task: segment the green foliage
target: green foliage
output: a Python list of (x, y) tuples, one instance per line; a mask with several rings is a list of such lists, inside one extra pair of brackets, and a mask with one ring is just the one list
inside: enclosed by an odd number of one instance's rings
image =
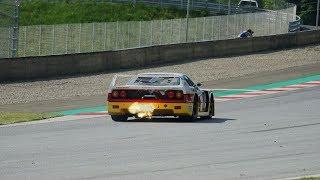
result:
[(275, 7), (274, 0), (262, 0), (258, 1), (258, 2), (261, 8), (266, 9), (274, 9)]
[(302, 178), (299, 180), (320, 180), (320, 177), (304, 177), (306, 178)]
[[(297, 4), (298, 8), (297, 9), (297, 13), (301, 18), (303, 22), (303, 24), (310, 25), (315, 25), (316, 23), (316, 14), (317, 0), (287, 0), (291, 3)], [(320, 20), (319, 23), (320, 25)]]
[(0, 27), (6, 27), (12, 24), (13, 23), (11, 19), (7, 18), (0, 18)]
[[(279, 9), (285, 6), (286, 6), (287, 2), (287, 0), (257, 0), (259, 7), (259, 8), (268, 9)], [(224, 4), (228, 4), (229, 0), (208, 0), (211, 2), (219, 3)], [(234, 5), (239, 5), (237, 4), (241, 1), (239, 0), (230, 0), (231, 4)]]
[[(129, 3), (124, 4), (107, 2), (96, 3), (96, 2), (69, 3), (65, 1), (60, 3), (50, 3), (38, 1), (34, 1), (30, 2), (23, 1), (21, 8), (20, 25), (60, 24), (71, 23), (79, 23), (102, 22), (125, 21), (156, 20), (154, 19), (166, 19), (181, 18), (185, 17), (186, 12), (173, 7), (167, 8), (162, 8), (158, 6), (148, 6), (143, 4), (137, 3), (136, 5)], [(190, 16), (193, 17), (208, 16), (209, 14), (207, 10), (203, 10), (190, 11)]]
[[(58, 24), (73, 23), (105, 22), (120, 21), (134, 21), (147, 20), (166, 19), (181, 18), (185, 17), (186, 12), (173, 7), (167, 8), (162, 8), (158, 6), (149, 6), (138, 3), (135, 5), (129, 3), (125, 4), (106, 2), (97, 3), (93, 1), (84, 1), (81, 3), (71, 3), (66, 0), (61, 0), (61, 3), (49, 3), (41, 1), (22, 1), (21, 8), (20, 25)], [(317, 0), (258, 0), (260, 8), (269, 9), (278, 9), (285, 8), (288, 2), (293, 3), (298, 5), (297, 12), (300, 17), (301, 17), (304, 24), (315, 25), (316, 13), (316, 4)], [(190, 12), (190, 17), (195, 17), (208, 16), (209, 14), (207, 10), (195, 10)], [(212, 2), (227, 4), (229, 0), (208, 0)], [(239, 0), (231, 0), (231, 4), (235, 5), (239, 3)], [(10, 24), (8, 22), (0, 21), (0, 25)], [(216, 12), (217, 15), (225, 13)]]
[(261, 6), (261, 8), (265, 9), (269, 9), (276, 10), (287, 8), (287, 0), (258, 0), (258, 1)]
[[(259, 4), (259, 7), (265, 9), (270, 9), (275, 10), (282, 9), (287, 7), (287, 2), (292, 3), (297, 5), (297, 13), (302, 19), (303, 24), (310, 25), (315, 25), (316, 23), (316, 14), (317, 0), (257, 0)], [(217, 2), (227, 4), (229, 0), (212, 0), (210, 1)], [(232, 5), (233, 4), (239, 4), (237, 3), (241, 0), (231, 0)], [(319, 23), (320, 25), (320, 20)]]

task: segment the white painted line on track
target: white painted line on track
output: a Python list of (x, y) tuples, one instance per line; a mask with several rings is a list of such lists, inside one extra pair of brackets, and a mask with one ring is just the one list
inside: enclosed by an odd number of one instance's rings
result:
[(320, 177), (320, 174), (316, 174), (314, 175), (299, 176), (286, 178), (276, 179), (277, 180), (295, 180), (303, 178), (319, 177)]
[(286, 86), (286, 88), (299, 88), (312, 87), (317, 85), (309, 84), (296, 84), (298, 85), (294, 85)]
[[(279, 88), (275, 88), (269, 89), (266, 91), (288, 91), (295, 90), (293, 88), (283, 87)], [(296, 89), (298, 89), (297, 87)]]
[[(263, 90), (262, 90), (257, 93), (262, 93), (262, 95), (266, 95), (271, 94), (279, 93), (279, 91)], [(250, 92), (249, 91), (249, 93), (250, 93)]]
[(310, 82), (301, 83), (304, 84), (309, 84), (320, 85), (320, 81), (308, 81)]
[(202, 89), (205, 90), (209, 90), (224, 91), (242, 91), (255, 92), (260, 90), (245, 89)]
[[(320, 81), (312, 81), (308, 84), (304, 83), (300, 84), (291, 85), (283, 87), (269, 89), (261, 90), (255, 90), (251, 92), (246, 92), (239, 94), (222, 96), (214, 98), (217, 102), (221, 102), (234, 100), (238, 100), (240, 99), (254, 97), (266, 95), (279, 93), (284, 92), (297, 90), (299, 89), (313, 87), (318, 86), (320, 85)], [(229, 89), (232, 90), (234, 89)]]
[(247, 98), (251, 97), (260, 96), (260, 95), (245, 93), (241, 94), (239, 94), (227, 96), (224, 96), (224, 98), (236, 99), (239, 98)]

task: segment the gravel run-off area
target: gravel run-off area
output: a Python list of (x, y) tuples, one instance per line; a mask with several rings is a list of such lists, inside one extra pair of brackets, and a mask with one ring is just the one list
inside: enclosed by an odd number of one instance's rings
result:
[(320, 63), (320, 45), (314, 45), (298, 48), (278, 51), (257, 53), (257, 54), (246, 55), (234, 57), (214, 58), (204, 59), (186, 62), (179, 64), (169, 64), (158, 67), (150, 67), (132, 70), (124, 70), (120, 72), (107, 73), (103, 73), (95, 75), (72, 77), (62, 79), (44, 80), (25, 82), (8, 83), (0, 84), (0, 105), (9, 104), (26, 103), (46, 100), (71, 99), (75, 97), (101, 95), (105, 94), (111, 80), (115, 74), (135, 74), (143, 72), (175, 72), (184, 73), (190, 76), (195, 82), (204, 82), (210, 80), (215, 80), (231, 78), (262, 72), (274, 71), (304, 65)]

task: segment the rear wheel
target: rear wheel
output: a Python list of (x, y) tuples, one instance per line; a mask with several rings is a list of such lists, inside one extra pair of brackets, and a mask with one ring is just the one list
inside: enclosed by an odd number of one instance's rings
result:
[(210, 117), (214, 116), (215, 114), (215, 107), (214, 102), (212, 99), (210, 103), (210, 108), (209, 113)]
[(111, 115), (111, 117), (113, 121), (122, 122), (127, 121), (128, 117), (129, 116), (121, 115)]
[(209, 115), (207, 116), (202, 117), (202, 119), (211, 119), (215, 112), (214, 113), (215, 109), (214, 110), (215, 106), (214, 108), (214, 103), (213, 99), (211, 99), (208, 106), (210, 107), (208, 107)]

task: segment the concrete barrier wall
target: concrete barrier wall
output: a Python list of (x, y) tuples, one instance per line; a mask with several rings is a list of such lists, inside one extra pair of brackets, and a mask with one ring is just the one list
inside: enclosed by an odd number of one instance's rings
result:
[(123, 69), (130, 68), (143, 67), (148, 65), (161, 64), (172, 62), (180, 62), (192, 59), (214, 57), (230, 55), (238, 55), (260, 51), (278, 49), (304, 45), (318, 43), (320, 43), (320, 30), (316, 31), (310, 31), (278, 35), (257, 37), (246, 39), (235, 39), (214, 41), (166, 45), (116, 51), (112, 51), (89, 53), (65, 55), (50, 56), (17, 58), (11, 59), (0, 59), (0, 82), (6, 81), (29, 80), (39, 78), (52, 78), (67, 75), (84, 74)]

